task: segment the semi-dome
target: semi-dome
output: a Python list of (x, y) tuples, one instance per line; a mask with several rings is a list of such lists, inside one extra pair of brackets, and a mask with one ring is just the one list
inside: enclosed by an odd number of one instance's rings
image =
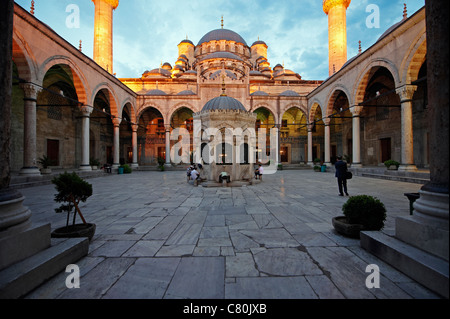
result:
[(216, 51), (218, 52), (211, 53), (202, 58), (201, 61), (212, 59), (231, 59), (239, 61), (244, 61), (239, 56), (233, 53), (224, 51)]
[(214, 98), (206, 103), (203, 108), (202, 111), (224, 110), (246, 111), (246, 110), (242, 103), (235, 99), (231, 97), (225, 95), (221, 95), (221, 96)]
[(241, 43), (247, 46), (246, 42), (240, 35), (235, 32), (231, 30), (225, 29), (217, 29), (209, 32), (203, 36), (200, 40), (197, 45), (200, 45), (207, 42), (214, 41), (224, 40), (238, 42), (236, 43)]

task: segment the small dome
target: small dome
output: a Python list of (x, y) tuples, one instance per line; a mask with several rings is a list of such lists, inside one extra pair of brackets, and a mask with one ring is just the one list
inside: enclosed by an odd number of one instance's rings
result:
[(176, 95), (196, 95), (196, 93), (195, 93), (191, 90), (185, 90), (180, 92)]
[(223, 110), (227, 110), (246, 111), (246, 110), (242, 103), (235, 99), (231, 97), (229, 97), (225, 95), (221, 95), (221, 96), (214, 98), (206, 103), (202, 110), (202, 111)]
[(243, 38), (240, 35), (233, 31), (226, 29), (217, 29), (211, 31), (204, 35), (198, 43), (197, 45), (200, 45), (206, 42), (223, 40), (232, 41), (239, 43), (241, 43), (247, 46), (247, 44)]
[(173, 69), (172, 68), (171, 64), (167, 62), (166, 62), (162, 65), (162, 69), (169, 70)]
[(377, 41), (377, 42), (384, 38), (385, 37), (394, 30), (400, 25), (404, 22), (403, 20), (401, 21), (397, 23), (396, 23), (390, 27), (381, 35)]
[(300, 97), (300, 95), (296, 92), (291, 90), (287, 90), (283, 92), (279, 95), (282, 96), (298, 97)]
[(257, 40), (259, 41), (255, 41), (252, 45), (252, 47), (256, 45), (263, 45), (267, 47), (267, 44), (263, 41)]
[(272, 68), (275, 70), (280, 69), (284, 69), (282, 65), (280, 64), (278, 64), (274, 66), (276, 67)]
[(161, 68), (156, 68), (158, 69), (152, 69), (154, 70), (144, 72), (143, 77), (156, 76), (154, 75), (159, 76), (169, 77), (171, 76), (171, 72), (165, 69)]
[(183, 40), (179, 43), (181, 44), (184, 43), (194, 45), (193, 42), (187, 39)]
[(269, 94), (263, 91), (259, 91), (259, 90), (254, 92), (250, 95), (253, 96), (268, 96)]
[(161, 90), (157, 89), (152, 89), (154, 90), (150, 90), (144, 95), (150, 96), (163, 95), (167, 95), (167, 93)]

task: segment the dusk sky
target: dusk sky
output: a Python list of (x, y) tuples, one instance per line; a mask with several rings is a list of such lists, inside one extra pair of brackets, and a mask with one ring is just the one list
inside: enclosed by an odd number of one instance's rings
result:
[[(322, 0), (193, 0), (189, 1), (171, 0), (120, 0), (118, 8), (114, 11), (114, 71), (118, 78), (139, 77), (147, 70), (158, 68), (163, 62), (168, 62), (173, 66), (178, 57), (178, 44), (187, 37), (196, 45), (203, 35), (212, 30), (220, 28), (222, 15), (224, 19), (224, 28), (235, 31), (243, 37), (250, 47), (258, 38), (268, 44), (268, 60), (273, 68), (277, 64), (283, 64), (286, 68), (298, 73), (306, 80), (325, 80), (328, 76), (328, 19), (322, 8)], [(406, 3), (408, 18), (425, 5), (425, 0), (353, 0), (347, 11), (348, 60), (358, 53), (358, 41), (361, 40), (363, 51), (373, 45), (384, 31), (394, 24), (402, 20), (404, 3)], [(66, 40), (77, 48), (81, 39), (83, 53), (92, 58), (93, 54), (94, 16), (94, 3), (90, 0), (35, 0), (35, 17), (45, 23)], [(79, 27), (67, 26), (66, 19), (74, 12), (67, 9), (69, 5), (76, 5), (79, 9)], [(16, 3), (29, 11), (31, 4), (31, 0), (17, 0)], [(379, 17), (374, 9), (379, 8)], [(379, 21), (379, 27), (375, 24)]]

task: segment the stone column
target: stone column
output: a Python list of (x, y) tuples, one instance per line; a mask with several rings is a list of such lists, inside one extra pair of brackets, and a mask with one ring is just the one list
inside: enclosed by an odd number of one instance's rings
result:
[(325, 122), (324, 120), (324, 144), (325, 152), (324, 165), (329, 166), (331, 166), (330, 153), (330, 121), (328, 118)]
[[(22, 205), (25, 198), (21, 193), (16, 190), (10, 188), (10, 157), (11, 149), (10, 145), (11, 137), (11, 117), (12, 95), (12, 43), (13, 23), (14, 1), (10, 0), (5, 0), (0, 2), (0, 33), (0, 115), (0, 239), (13, 235), (29, 228), (31, 223), (30, 219), (31, 213), (27, 208)], [(0, 249), (3, 250), (4, 246), (0, 245)], [(0, 264), (4, 264), (3, 259)]]
[(362, 167), (361, 158), (361, 152), (360, 129), (360, 115), (362, 108), (359, 106), (354, 106), (350, 108), (352, 115), (352, 153), (353, 151), (351, 167), (352, 166), (354, 168), (358, 168)]
[(90, 162), (90, 115), (92, 111), (92, 107), (82, 106), (80, 108), (81, 114), (81, 122), (82, 120), (81, 127), (81, 164), (79, 169), (83, 171), (91, 171), (92, 169)]
[(309, 124), (307, 129), (308, 131), (308, 160), (307, 164), (310, 166), (313, 166), (313, 136), (311, 124), (310, 126)]
[[(414, 203), (413, 216), (403, 217), (398, 218), (396, 222), (396, 234), (401, 240), (449, 261), (449, 130), (449, 65), (448, 61), (449, 51), (449, 35), (448, 31), (449, 23), (448, 18), (449, 2), (445, 0), (426, 0), (427, 54), (427, 76), (430, 138), (430, 182), (424, 185), (419, 192), (421, 197)], [(448, 282), (447, 280), (446, 293), (448, 299)], [(446, 283), (441, 283), (444, 287)]]
[(139, 167), (138, 160), (138, 148), (137, 131), (139, 126), (137, 124), (133, 124), (131, 125), (132, 131), (132, 162), (131, 167), (133, 168), (137, 168)]
[(406, 85), (396, 89), (397, 94), (400, 96), (401, 104), (401, 164), (398, 169), (405, 171), (414, 171), (418, 169), (414, 164), (413, 139), (413, 127), (412, 104), (412, 99), (413, 95), (417, 88), (417, 86), (410, 85)]
[(114, 127), (114, 147), (113, 162), (112, 168), (118, 168), (120, 165), (120, 127), (121, 119), (117, 118), (113, 118), (112, 120)]
[[(277, 166), (280, 162), (281, 164), (281, 153), (280, 155), (281, 147), (281, 133), (280, 135), (281, 124), (280, 124), (276, 125), (276, 127), (277, 142), (276, 153), (277, 151), (276, 158), (276, 164)], [(272, 146), (271, 144), (271, 148), (272, 150)]]
[(37, 95), (41, 89), (35, 85), (30, 83), (31, 84), (22, 84), (20, 85), (24, 92), (24, 132), (23, 155), (23, 166), (20, 171), (20, 175), (32, 176), (35, 175), (40, 175), (40, 172), (36, 162), (37, 155), (36, 152), (36, 109)]
[(170, 150), (170, 128), (171, 128), (170, 124), (165, 124), (165, 162), (166, 160), (165, 166), (167, 167), (171, 167)]

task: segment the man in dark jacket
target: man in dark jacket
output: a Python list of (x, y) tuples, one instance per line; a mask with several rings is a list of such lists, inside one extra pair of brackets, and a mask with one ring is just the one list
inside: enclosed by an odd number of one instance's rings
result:
[(347, 164), (346, 162), (342, 160), (342, 156), (338, 156), (335, 165), (336, 172), (335, 175), (337, 178), (339, 190), (339, 196), (344, 196), (343, 190), (348, 197), (349, 195), (347, 191), (347, 181), (346, 177), (347, 169)]

